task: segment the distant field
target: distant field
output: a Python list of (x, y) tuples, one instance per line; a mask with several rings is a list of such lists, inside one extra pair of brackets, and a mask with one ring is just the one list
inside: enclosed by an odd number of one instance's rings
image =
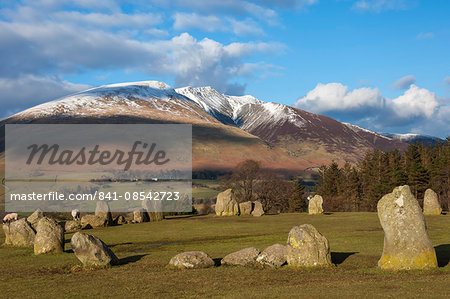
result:
[(194, 179), (193, 182), (192, 195), (194, 200), (203, 199), (211, 199), (216, 197), (219, 192), (219, 191), (214, 189), (214, 188), (218, 188), (220, 186), (220, 182), (216, 180), (208, 180)]
[[(168, 219), (161, 222), (120, 226), (84, 231), (102, 238), (122, 260), (123, 264), (109, 269), (85, 270), (78, 266), (80, 264), (73, 254), (69, 252), (71, 234), (67, 234), (66, 253), (56, 255), (34, 256), (31, 249), (0, 247), (0, 266), (3, 270), (0, 280), (1, 298), (12, 297), (56, 298), (65, 297), (163, 297), (169, 298), (206, 296), (213, 297), (325, 297), (329, 298), (390, 297), (394, 298), (417, 297), (449, 298), (450, 264), (450, 215), (426, 217), (429, 234), (438, 253), (440, 268), (436, 270), (393, 273), (382, 271), (376, 268), (383, 246), (383, 232), (379, 224), (376, 213), (333, 213), (329, 215), (311, 216), (303, 214), (267, 215), (259, 218), (251, 217), (226, 217), (204, 216)], [(246, 247), (255, 246), (261, 250), (275, 243), (285, 243), (291, 226), (310, 222), (329, 239), (335, 267), (323, 269), (302, 269), (287, 267), (279, 269), (263, 269), (236, 267), (218, 267), (206, 269), (180, 271), (165, 268), (171, 257), (183, 251), (202, 250), (218, 260), (229, 253)], [(4, 242), (4, 234), (0, 231), (0, 243)]]

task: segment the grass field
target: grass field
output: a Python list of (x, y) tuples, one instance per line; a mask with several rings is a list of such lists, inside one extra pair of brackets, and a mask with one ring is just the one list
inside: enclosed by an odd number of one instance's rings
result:
[[(99, 237), (108, 244), (122, 261), (122, 265), (106, 269), (83, 269), (78, 261), (70, 250), (70, 234), (66, 235), (66, 252), (62, 254), (35, 256), (31, 250), (0, 246), (0, 262), (2, 273), (0, 280), (1, 298), (12, 297), (54, 298), (67, 297), (165, 297), (169, 298), (206, 296), (211, 297), (326, 297), (330, 298), (383, 297), (393, 298), (418, 297), (450, 298), (450, 215), (426, 217), (429, 234), (438, 253), (440, 268), (432, 271), (418, 271), (391, 273), (375, 268), (383, 248), (383, 233), (375, 213), (333, 213), (328, 215), (312, 216), (302, 214), (267, 215), (259, 218), (251, 217), (226, 217), (204, 216), (169, 219), (159, 222), (120, 226), (84, 231)], [(275, 243), (285, 243), (290, 227), (310, 222), (329, 239), (335, 267), (308, 269), (285, 267), (278, 269), (266, 269), (235, 267), (218, 267), (194, 270), (176, 270), (165, 268), (171, 257), (183, 251), (200, 250), (207, 252), (217, 261), (228, 253), (251, 246), (262, 249)], [(4, 234), (0, 232), (0, 242), (4, 242)]]

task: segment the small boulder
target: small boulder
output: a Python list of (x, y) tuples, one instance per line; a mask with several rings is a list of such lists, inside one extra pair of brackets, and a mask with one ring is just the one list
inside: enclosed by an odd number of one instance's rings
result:
[(293, 227), (289, 233), (287, 244), (287, 261), (289, 265), (302, 267), (321, 266), (327, 266), (331, 265), (331, 258), (329, 244), (328, 240), (311, 224), (305, 224)]
[(239, 204), (240, 215), (242, 216), (251, 215), (253, 208), (253, 203), (251, 201), (247, 201)]
[(262, 216), (264, 213), (264, 211), (262, 205), (260, 201), (256, 201), (252, 204), (254, 204), (254, 207), (252, 213), (253, 216), (258, 217)]
[(37, 225), (35, 238), (34, 243), (34, 254), (36, 255), (48, 253), (60, 253), (64, 252), (64, 229), (58, 222), (53, 219), (46, 217), (42, 217), (39, 221)]
[(102, 217), (100, 218), (105, 218), (107, 223), (106, 225), (112, 225), (113, 223), (112, 215), (107, 201), (97, 201), (96, 205), (95, 216)]
[(99, 227), (103, 227), (108, 226), (108, 220), (107, 218), (103, 216), (95, 215), (89, 214), (91, 215), (86, 215), (81, 218), (81, 223), (82, 229), (85, 229)]
[(383, 269), (398, 270), (423, 269), (436, 268), (438, 265), (435, 251), (427, 232), (424, 216), (416, 199), (410, 190), (409, 186), (406, 185), (395, 188), (392, 193), (387, 194), (380, 199), (377, 205), (378, 216), (382, 227), (384, 231), (384, 246), (382, 256), (378, 262), (378, 266)]
[(314, 197), (309, 200), (308, 208), (308, 212), (310, 215), (321, 214), (323, 213), (323, 206), (322, 208), (323, 202), (323, 198), (319, 195), (315, 195)]
[(116, 256), (103, 241), (98, 238), (97, 237), (79, 232), (78, 232), (73, 235), (71, 242), (71, 246), (74, 253), (77, 258), (81, 261), (84, 266), (102, 266), (115, 265), (119, 264), (119, 260)]
[(80, 221), (76, 220), (67, 220), (65, 224), (65, 232), (74, 232), (81, 229), (82, 227)]
[(149, 215), (150, 222), (155, 222), (164, 220), (164, 216), (163, 212), (148, 212), (148, 217)]
[(32, 247), (34, 244), (35, 234), (36, 234), (34, 230), (31, 226), (26, 220), (25, 217), (21, 219), (17, 220), (9, 223), (3, 224), (3, 228), (5, 235), (5, 245), (10, 245), (18, 247)]
[(181, 269), (189, 269), (206, 268), (214, 266), (214, 262), (209, 255), (204, 252), (200, 251), (192, 251), (190, 252), (186, 252), (178, 254), (170, 260), (169, 265)]
[(122, 224), (126, 224), (127, 222), (124, 216), (120, 215), (118, 216), (114, 219), (114, 223), (117, 224), (121, 225)]
[(431, 189), (427, 189), (425, 192), (424, 198), (423, 209), (423, 214), (426, 215), (440, 215), (442, 212), (442, 208), (440, 204), (438, 199), (438, 195)]
[(236, 252), (231, 253), (227, 255), (221, 260), (221, 264), (224, 265), (231, 265), (250, 266), (255, 264), (257, 258), (260, 253), (260, 251), (253, 247), (249, 247), (251, 248), (246, 248)]
[(217, 199), (215, 206), (215, 209), (216, 215), (221, 216), (227, 216), (238, 215), (239, 213), (239, 206), (234, 198), (232, 191), (232, 189), (228, 189), (218, 194)]
[(27, 219), (27, 220), (31, 225), (35, 230), (40, 219), (44, 217), (44, 214), (41, 209), (38, 208), (37, 210), (30, 215)]
[(287, 248), (285, 245), (279, 244), (275, 244), (268, 247), (257, 257), (256, 261), (263, 265), (275, 268), (276, 267), (280, 267), (286, 263), (287, 261)]
[(149, 222), (149, 216), (147, 212), (142, 208), (136, 208), (133, 212), (133, 221), (134, 223), (138, 223)]

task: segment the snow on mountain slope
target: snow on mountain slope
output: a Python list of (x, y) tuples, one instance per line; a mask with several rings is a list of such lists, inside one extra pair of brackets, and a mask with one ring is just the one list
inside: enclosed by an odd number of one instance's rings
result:
[(106, 85), (91, 89), (71, 95), (67, 97), (42, 104), (21, 112), (13, 116), (16, 118), (37, 118), (78, 116), (76, 117), (91, 116), (103, 117), (110, 115), (147, 115), (151, 112), (156, 116), (161, 116), (173, 118), (182, 118), (187, 116), (206, 121), (216, 121), (210, 117), (191, 100), (177, 92), (165, 83), (156, 81), (143, 81)]
[(233, 108), (230, 104), (227, 96), (221, 94), (214, 89), (208, 86), (209, 87), (198, 87), (200, 88), (187, 87), (176, 89), (176, 92), (185, 96), (195, 102), (205, 111), (213, 116), (220, 121), (225, 124), (234, 124), (234, 121), (232, 119), (233, 112)]
[(437, 137), (425, 135), (416, 134), (412, 133), (403, 134), (399, 134), (383, 133), (383, 135), (402, 142), (411, 143), (415, 143), (420, 142), (427, 146), (430, 145), (435, 145), (439, 142), (443, 144), (444, 140)]

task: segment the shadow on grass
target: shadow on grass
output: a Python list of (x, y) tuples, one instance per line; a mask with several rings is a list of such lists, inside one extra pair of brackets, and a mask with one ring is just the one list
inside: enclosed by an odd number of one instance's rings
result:
[(214, 258), (216, 259), (213, 259), (215, 266), (216, 267), (222, 266), (221, 265), (221, 260), (223, 259), (219, 258)]
[(435, 247), (436, 254), (438, 262), (438, 266), (441, 267), (445, 267), (450, 261), (450, 244), (443, 244)]
[(122, 245), (130, 245), (134, 243), (131, 242), (124, 242), (126, 243), (121, 243), (108, 245), (109, 248), (110, 246), (110, 248)]
[(342, 263), (350, 256), (359, 252), (331, 252), (331, 259), (334, 264), (338, 265)]
[(139, 254), (141, 255), (136, 255), (123, 258), (119, 260), (119, 265), (125, 265), (131, 263), (137, 262), (138, 261), (147, 255), (149, 254)]
[(334, 213), (330, 212), (324, 212), (323, 215), (331, 215)]

